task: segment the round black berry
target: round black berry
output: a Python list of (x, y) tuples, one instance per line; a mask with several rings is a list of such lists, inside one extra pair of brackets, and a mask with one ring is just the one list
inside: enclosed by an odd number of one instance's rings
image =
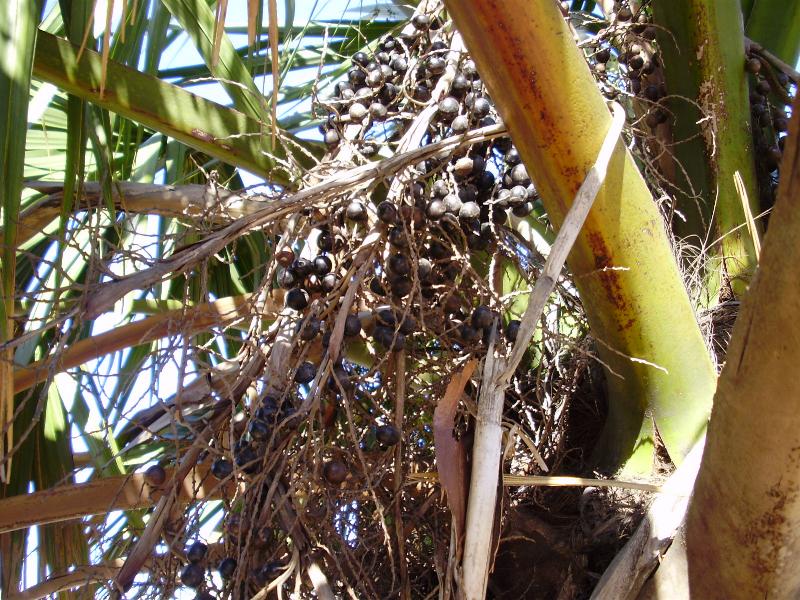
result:
[(197, 564), (189, 564), (183, 568), (180, 574), (181, 581), (186, 587), (197, 588), (204, 582), (204, 575), (205, 575), (203, 567)]
[(186, 555), (189, 562), (194, 564), (199, 563), (204, 560), (207, 553), (208, 548), (206, 544), (199, 541), (195, 541), (188, 549)]
[(512, 343), (516, 341), (519, 331), (521, 324), (520, 320), (510, 320), (507, 325), (505, 329), (505, 335), (508, 341)]
[(459, 103), (457, 99), (449, 95), (439, 102), (437, 109), (437, 113), (440, 119), (447, 122), (452, 121), (458, 113), (459, 109)]
[(144, 474), (145, 481), (151, 486), (156, 487), (163, 485), (165, 483), (167, 475), (165, 469), (160, 465), (156, 464), (149, 467)]
[(353, 337), (358, 335), (361, 331), (361, 321), (357, 315), (351, 314), (346, 317), (344, 329), (344, 335), (348, 337)]
[(256, 419), (249, 424), (248, 431), (251, 438), (256, 441), (263, 441), (268, 439), (270, 435), (270, 429), (268, 424), (264, 420)]
[(376, 428), (376, 440), (385, 446), (393, 446), (400, 442), (401, 438), (401, 433), (398, 428), (393, 425), (381, 425)]
[(237, 565), (236, 559), (229, 557), (222, 559), (217, 568), (217, 569), (222, 579), (230, 579), (234, 575)]
[(315, 258), (313, 262), (314, 270), (316, 274), (322, 276), (330, 272), (332, 268), (332, 261), (328, 256), (320, 255)]
[(346, 464), (341, 461), (333, 460), (326, 463), (323, 468), (323, 476), (325, 480), (334, 485), (341, 484), (346, 478), (348, 474), (348, 468)]
[(233, 467), (232, 463), (224, 458), (218, 458), (211, 464), (211, 473), (218, 479), (224, 479), (229, 476), (233, 473)]
[(295, 373), (294, 380), (300, 384), (305, 384), (311, 382), (316, 375), (317, 368), (313, 363), (306, 361), (300, 364), (300, 365)]
[(366, 220), (367, 216), (366, 208), (362, 202), (358, 201), (353, 201), (348, 204), (346, 210), (346, 214), (347, 218), (353, 221), (357, 222)]
[(308, 305), (308, 296), (304, 289), (298, 288), (293, 288), (287, 292), (285, 299), (285, 303), (287, 307), (298, 311), (305, 309)]
[(480, 329), (484, 329), (490, 327), (494, 318), (492, 311), (486, 306), (481, 305), (476, 307), (472, 314), (472, 319), (471, 319), (473, 327)]

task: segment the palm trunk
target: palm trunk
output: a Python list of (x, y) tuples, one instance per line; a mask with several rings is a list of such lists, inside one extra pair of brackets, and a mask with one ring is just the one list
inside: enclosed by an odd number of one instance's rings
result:
[(778, 198), (761, 257), (761, 264), (738, 317), (717, 392), (708, 433), (707, 443), (687, 521), (686, 537), (691, 593), (696, 598), (796, 598), (800, 593), (800, 571), (796, 569), (800, 546), (800, 467), (800, 370), (800, 343), (798, 278), (800, 274), (800, 215), (797, 209), (800, 198), (800, 116), (795, 112), (786, 146)]

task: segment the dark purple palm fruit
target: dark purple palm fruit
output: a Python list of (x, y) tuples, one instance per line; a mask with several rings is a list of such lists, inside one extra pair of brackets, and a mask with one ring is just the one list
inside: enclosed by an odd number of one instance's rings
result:
[(379, 220), (387, 224), (394, 224), (397, 220), (397, 209), (393, 203), (387, 201), (383, 201), (377, 205), (377, 215)]
[(347, 337), (354, 337), (358, 335), (362, 331), (361, 322), (358, 316), (359, 315), (351, 314), (346, 317), (344, 329), (344, 335)]
[(388, 327), (381, 325), (374, 327), (373, 336), (376, 342), (388, 350), (392, 347), (393, 343), (394, 330)]
[(397, 322), (397, 317), (395, 313), (391, 308), (386, 307), (382, 307), (377, 309), (375, 313), (376, 319), (380, 325), (390, 328), (394, 328)]
[(511, 193), (509, 189), (501, 188), (497, 193), (494, 199), (493, 204), (494, 208), (506, 209), (510, 207), (511, 203)]
[(506, 152), (505, 156), (505, 160), (508, 165), (513, 167), (514, 166), (521, 163), (521, 157), (516, 147), (512, 145), (510, 149)]
[(445, 71), (446, 67), (446, 63), (445, 59), (440, 56), (431, 56), (426, 60), (425, 65), (427, 73), (433, 77), (436, 77), (440, 75)]
[(510, 178), (514, 185), (520, 185), (526, 188), (531, 182), (530, 178), (528, 175), (525, 165), (520, 163), (520, 164), (514, 166), (510, 173)]
[(153, 487), (159, 487), (165, 483), (167, 476), (165, 469), (160, 465), (156, 464), (149, 467), (144, 474), (144, 478), (147, 484)]
[(471, 202), (476, 202), (478, 198), (478, 190), (476, 186), (470, 183), (459, 186), (458, 193), (459, 198), (462, 203)]
[(512, 187), (509, 193), (509, 203), (512, 208), (523, 205), (528, 199), (527, 190), (523, 185), (517, 185)]
[(291, 269), (282, 269), (278, 271), (277, 278), (278, 285), (282, 288), (287, 290), (292, 288), (298, 285), (301, 281), (294, 273)]
[(391, 291), (393, 295), (399, 298), (407, 296), (413, 288), (413, 282), (408, 276), (402, 275), (404, 276), (393, 276), (389, 281)]
[(430, 27), (431, 21), (429, 16), (425, 14), (417, 14), (412, 17), (412, 25), (417, 29), (422, 31), (426, 30)]
[(235, 459), (236, 465), (240, 468), (247, 474), (254, 474), (258, 469), (258, 456), (254, 449), (248, 444), (239, 449), (235, 454)]
[(344, 98), (344, 92), (348, 91), (352, 92), (354, 91), (352, 85), (347, 81), (340, 81), (335, 84), (334, 89), (334, 95), (339, 98)]
[(440, 199), (445, 197), (449, 193), (449, 189), (447, 183), (444, 179), (438, 179), (431, 185), (431, 194), (435, 197)]
[(462, 205), (458, 213), (459, 219), (466, 221), (471, 221), (478, 218), (480, 215), (480, 207), (477, 203), (473, 201), (469, 201), (462, 204)]
[(422, 257), (417, 260), (417, 275), (421, 282), (424, 283), (429, 282), (430, 277), (432, 272), (433, 266), (431, 262), (428, 258)]
[(208, 546), (204, 543), (199, 541), (195, 541), (187, 550), (186, 555), (189, 562), (195, 564), (202, 562), (205, 558), (208, 550)]
[(296, 383), (303, 384), (310, 383), (316, 377), (317, 368), (314, 364), (308, 361), (305, 361), (300, 364), (295, 373), (294, 379)]
[(389, 232), (387, 238), (390, 244), (395, 247), (400, 248), (408, 248), (408, 238), (406, 233), (403, 228), (398, 226), (399, 227), (393, 227)]
[(395, 275), (409, 275), (411, 268), (408, 258), (405, 254), (397, 253), (390, 256), (388, 262), (389, 270)]
[(439, 199), (432, 199), (429, 203), (426, 209), (426, 214), (428, 218), (435, 221), (440, 219), (445, 213), (447, 211), (445, 203)]
[(514, 343), (517, 339), (521, 323), (519, 320), (513, 320), (509, 321), (505, 329), (505, 337), (509, 342)]
[(359, 102), (355, 102), (351, 104), (348, 110), (348, 114), (351, 120), (355, 122), (360, 122), (366, 115), (368, 111), (365, 105)]
[(233, 576), (237, 567), (237, 560), (231, 557), (225, 557), (219, 564), (217, 568), (221, 578), (224, 580), (231, 579)]
[(473, 158), (469, 156), (465, 156), (460, 158), (456, 161), (454, 165), (453, 170), (456, 176), (460, 178), (465, 178), (471, 175), (473, 171)]
[(387, 117), (388, 113), (386, 106), (382, 103), (378, 102), (373, 102), (369, 107), (369, 111), (370, 117), (374, 120), (379, 121), (384, 119)]
[(297, 258), (291, 265), (291, 269), (298, 277), (303, 278), (307, 277), (313, 273), (314, 273), (314, 266), (313, 262), (305, 258)]
[(530, 202), (526, 202), (521, 205), (516, 206), (512, 209), (512, 213), (516, 216), (520, 218), (524, 218), (528, 216), (533, 210), (533, 204)]
[[(378, 93), (378, 102), (387, 107), (393, 103), (398, 98), (399, 91), (397, 86), (390, 82), (386, 82), (380, 89)], [(387, 74), (387, 79), (390, 77)], [(384, 67), (385, 70), (388, 67)]]
[(476, 176), (475, 181), (479, 192), (483, 192), (480, 197), (487, 200), (490, 196), (490, 193), (494, 188), (496, 180), (494, 173), (488, 170), (484, 170)]
[(458, 97), (463, 97), (471, 88), (470, 82), (463, 73), (457, 72), (454, 77), (451, 84), (451, 93)]
[[(426, 84), (418, 83), (415, 87), (413, 93), (413, 97), (415, 101), (422, 102), (428, 102), (431, 98), (431, 92), (430, 88)], [(337, 134), (336, 144), (339, 140), (338, 134)], [(327, 143), (327, 136), (326, 141)]]
[(299, 311), (305, 309), (308, 305), (308, 295), (305, 290), (298, 288), (293, 288), (286, 293), (285, 300), (285, 305), (289, 308)]
[(331, 272), (333, 265), (332, 261), (329, 256), (323, 255), (319, 255), (314, 258), (313, 263), (314, 273), (319, 276), (323, 276)]
[(480, 336), (479, 331), (467, 323), (462, 323), (458, 329), (458, 333), (460, 338), (464, 344), (469, 344), (476, 341)]
[(213, 462), (210, 469), (212, 474), (218, 479), (225, 479), (233, 473), (233, 466), (231, 462), (224, 458), (219, 457)]
[(341, 484), (346, 478), (348, 474), (348, 467), (344, 462), (337, 460), (332, 460), (324, 464), (323, 471), (323, 476), (328, 483), (335, 485)]
[(361, 51), (357, 51), (352, 55), (351, 59), (353, 63), (362, 67), (366, 67), (370, 61), (369, 56), (365, 52)]
[(367, 220), (367, 211), (364, 203), (354, 200), (347, 205), (345, 213), (347, 218), (355, 222), (361, 222)]
[(400, 351), (406, 349), (406, 336), (400, 332), (394, 334), (391, 346), (386, 348), (395, 351)]
[(190, 563), (183, 568), (180, 574), (180, 578), (183, 585), (192, 588), (197, 588), (204, 583), (205, 575), (204, 568), (198, 564)]
[(449, 95), (440, 101), (437, 107), (437, 117), (444, 122), (451, 122), (458, 114), (460, 105), (457, 99)]
[(407, 315), (402, 321), (399, 328), (399, 332), (404, 335), (410, 335), (416, 331), (417, 327), (417, 322), (411, 315)]
[(391, 59), (389, 64), (392, 69), (398, 74), (402, 74), (406, 72), (408, 68), (408, 64), (407, 59), (403, 56), (398, 55)]
[(351, 85), (356, 89), (363, 87), (366, 84), (367, 74), (365, 70), (359, 67), (352, 67), (348, 72), (348, 80)]
[(455, 215), (459, 214), (460, 210), (462, 206), (462, 202), (460, 198), (455, 194), (448, 194), (443, 200), (447, 212)]
[(461, 72), (467, 79), (471, 81), (478, 78), (477, 68), (473, 60), (468, 60), (461, 66)]
[(386, 296), (386, 290), (380, 280), (380, 277), (376, 275), (376, 276), (371, 279), (369, 287), (372, 292), (377, 295), (382, 296)]
[(328, 273), (321, 279), (320, 284), (320, 288), (325, 294), (332, 292), (339, 285), (340, 281), (339, 277), (333, 273)]
[(267, 422), (261, 419), (254, 419), (250, 424), (248, 428), (248, 432), (252, 440), (258, 442), (262, 442), (270, 438), (270, 428)]
[(483, 305), (480, 305), (474, 309), (471, 319), (472, 326), (478, 329), (486, 329), (492, 325), (494, 318), (492, 311), (487, 307)]
[(478, 119), (482, 119), (487, 116), (488, 116), (491, 109), (491, 105), (489, 101), (484, 97), (475, 97), (471, 103), (470, 110), (473, 116)]
[(281, 399), (272, 395), (268, 395), (263, 398), (260, 407), (256, 409), (254, 416), (255, 418), (269, 423), (274, 422), (275, 416), (278, 412), (278, 406)]
[(401, 433), (398, 428), (390, 424), (377, 426), (375, 434), (377, 441), (384, 446), (393, 446), (400, 442), (401, 438)]
[(321, 321), (315, 317), (311, 317), (306, 320), (298, 322), (297, 329), (301, 339), (305, 341), (313, 340), (320, 332), (321, 328)]

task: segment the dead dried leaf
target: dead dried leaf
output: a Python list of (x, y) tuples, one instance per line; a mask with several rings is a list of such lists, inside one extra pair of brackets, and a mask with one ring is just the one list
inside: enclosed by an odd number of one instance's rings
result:
[(260, 0), (248, 0), (248, 47), (254, 47), (256, 36), (256, 30)]
[(438, 404), (434, 412), (433, 427), (436, 460), (439, 479), (446, 494), (447, 502), (456, 524), (459, 556), (462, 548), (466, 516), (468, 475), (467, 470), (466, 449), (461, 441), (455, 439), (453, 432), (458, 403), (466, 385), (475, 369), (477, 364), (476, 360), (470, 360), (458, 374), (454, 376), (448, 385), (443, 398)]
[(218, 64), (221, 44), (224, 31), (228, 1), (229, 0), (219, 0), (217, 7), (215, 19), (215, 23), (214, 38), (212, 50), (211, 64), (212, 68)]

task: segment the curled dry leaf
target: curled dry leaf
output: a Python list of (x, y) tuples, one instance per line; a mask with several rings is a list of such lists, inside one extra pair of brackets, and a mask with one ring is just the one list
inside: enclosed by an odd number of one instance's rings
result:
[(467, 496), (467, 478), (468, 480), (466, 453), (463, 442), (456, 439), (453, 434), (458, 402), (477, 364), (474, 359), (466, 363), (464, 367), (449, 383), (442, 399), (434, 410), (433, 427), (436, 460), (439, 479), (446, 494), (448, 506), (454, 518), (457, 530), (458, 554), (461, 553), (466, 516)]

